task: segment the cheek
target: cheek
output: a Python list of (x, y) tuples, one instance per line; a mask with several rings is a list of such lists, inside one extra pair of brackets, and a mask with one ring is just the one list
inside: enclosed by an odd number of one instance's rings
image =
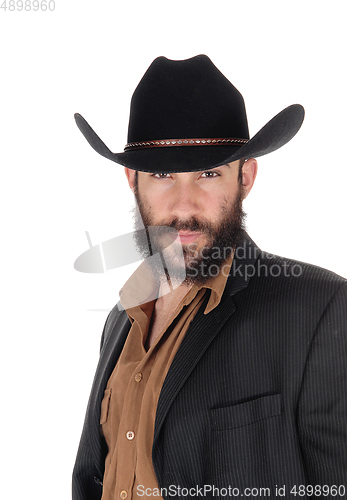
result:
[(151, 212), (154, 216), (158, 217), (159, 216), (166, 211), (166, 208), (168, 204), (168, 200), (166, 196), (159, 195), (156, 193), (150, 193), (146, 196), (145, 201), (148, 207), (150, 207)]
[(162, 189), (154, 189), (147, 193), (146, 194), (146, 198), (148, 206), (150, 206), (152, 214), (157, 218), (163, 219), (167, 218), (172, 213), (172, 207), (174, 203), (173, 198), (168, 190)]
[(164, 197), (160, 197), (152, 195), (150, 193), (140, 197), (141, 202), (141, 206), (142, 212), (146, 219), (146, 222), (150, 225), (161, 225), (162, 221), (170, 218), (170, 211), (167, 207), (167, 199)]
[(204, 204), (203, 202), (204, 217), (213, 223), (217, 223), (228, 213), (232, 210), (234, 205), (236, 201), (236, 197), (232, 197), (229, 193), (221, 197), (219, 193), (218, 197), (211, 194), (205, 197)]

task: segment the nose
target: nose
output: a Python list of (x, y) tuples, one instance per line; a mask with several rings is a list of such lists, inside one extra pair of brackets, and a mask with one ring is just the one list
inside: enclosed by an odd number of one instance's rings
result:
[(171, 194), (171, 212), (173, 216), (178, 218), (181, 220), (187, 220), (194, 216), (198, 216), (200, 212), (200, 205), (199, 192), (198, 188), (195, 184), (191, 179), (185, 179), (184, 177), (177, 180)]

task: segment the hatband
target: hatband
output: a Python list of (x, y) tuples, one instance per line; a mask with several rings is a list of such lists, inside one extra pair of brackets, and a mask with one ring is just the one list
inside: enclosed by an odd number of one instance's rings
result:
[(187, 139), (168, 139), (139, 142), (129, 143), (125, 145), (124, 150), (125, 151), (135, 150), (145, 148), (169, 147), (172, 146), (206, 146), (213, 145), (211, 146), (222, 145), (242, 145), (247, 143), (249, 141), (246, 139), (224, 138), (191, 138)]

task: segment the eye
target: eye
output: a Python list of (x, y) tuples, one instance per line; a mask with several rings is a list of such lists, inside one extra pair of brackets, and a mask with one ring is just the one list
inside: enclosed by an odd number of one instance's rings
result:
[(170, 175), (169, 173), (165, 173), (161, 172), (162, 173), (158, 173), (152, 174), (152, 177), (159, 179), (165, 179), (169, 177)]
[(202, 172), (201, 177), (210, 179), (215, 178), (220, 176), (219, 172), (212, 170), (214, 171), (206, 171)]

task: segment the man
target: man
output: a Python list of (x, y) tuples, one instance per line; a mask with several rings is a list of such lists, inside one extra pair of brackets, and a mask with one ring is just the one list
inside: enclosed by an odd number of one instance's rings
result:
[(243, 97), (205, 55), (182, 61), (171, 61), (161, 57), (152, 63), (133, 94), (127, 142), (124, 153), (113, 154), (80, 115), (76, 115), (77, 124), (94, 149), (105, 157), (124, 166), (126, 175), (137, 201), (137, 243), (147, 258), (121, 290), (121, 302), (110, 313), (102, 335), (100, 359), (91, 394), (73, 476), (73, 500), (126, 499), (153, 496), (187, 498), (199, 496), (214, 498), (241, 496), (302, 497), (345, 497), (347, 484), (346, 371), (347, 319), (347, 281), (326, 270), (263, 253), (243, 230), (242, 200), (249, 194), (257, 175), (257, 157), (280, 148), (294, 136), (302, 124), (304, 114), (302, 106), (294, 104), (277, 115), (250, 140)]

